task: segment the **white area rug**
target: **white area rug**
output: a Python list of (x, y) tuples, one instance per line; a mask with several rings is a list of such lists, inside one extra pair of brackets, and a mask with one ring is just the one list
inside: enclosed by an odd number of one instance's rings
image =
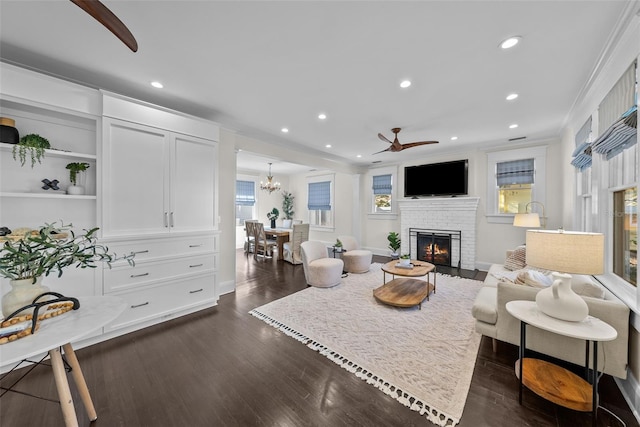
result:
[(304, 343), (413, 410), (418, 411), (430, 421), (441, 426), (456, 425), (460, 420), (468, 393), (481, 336), (475, 332), (471, 308), (476, 295), (483, 282), (438, 274), (436, 294), (430, 294), (430, 301), (424, 301), (421, 308), (396, 308), (381, 304), (374, 299), (372, 290), (382, 285), (383, 275), (380, 264), (373, 264), (370, 272), (363, 274), (350, 274), (336, 287), (325, 289), (311, 287), (258, 308), (249, 313)]

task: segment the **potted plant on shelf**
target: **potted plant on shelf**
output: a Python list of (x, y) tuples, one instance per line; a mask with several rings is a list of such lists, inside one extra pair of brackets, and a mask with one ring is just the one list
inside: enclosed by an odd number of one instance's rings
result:
[(389, 243), (389, 249), (391, 250), (391, 254), (390, 254), (392, 259), (398, 259), (399, 255), (398, 250), (400, 249), (401, 245), (401, 240), (398, 233), (393, 231), (388, 233), (387, 239)]
[(267, 212), (267, 218), (270, 220), (271, 224), (270, 224), (272, 229), (275, 229), (276, 227), (276, 220), (278, 219), (279, 215), (279, 211), (278, 209), (274, 207), (268, 214)]
[(81, 195), (85, 194), (84, 182), (86, 177), (85, 176), (85, 171), (90, 167), (89, 163), (83, 162), (73, 162), (66, 165), (66, 169), (70, 170), (70, 180), (72, 185), (67, 188), (67, 194), (72, 195)]
[(121, 257), (109, 252), (107, 247), (97, 243), (96, 233), (98, 229), (84, 230), (83, 234), (76, 235), (72, 229), (72, 224), (57, 226), (53, 223), (44, 225), (39, 230), (21, 229), (15, 230), (10, 234), (1, 238), (0, 255), (0, 276), (10, 279), (12, 290), (2, 297), (2, 312), (6, 318), (18, 309), (31, 303), (35, 297), (49, 290), (46, 286), (41, 285), (43, 277), (55, 272), (59, 278), (65, 269), (72, 266), (79, 268), (95, 268), (98, 261), (103, 261), (109, 264), (119, 259), (126, 259), (130, 265), (134, 265), (132, 254)]
[(29, 134), (22, 137), (19, 143), (13, 146), (12, 152), (14, 161), (19, 159), (22, 167), (26, 163), (27, 155), (29, 155), (31, 162), (32, 169), (36, 162), (41, 163), (41, 159), (44, 157), (45, 149), (50, 149), (51, 147), (49, 141), (45, 138), (37, 134)]

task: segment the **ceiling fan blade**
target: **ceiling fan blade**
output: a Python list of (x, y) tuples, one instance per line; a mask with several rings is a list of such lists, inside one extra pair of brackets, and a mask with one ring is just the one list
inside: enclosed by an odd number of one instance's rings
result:
[(122, 21), (102, 3), (98, 0), (70, 0), (94, 18), (109, 30), (134, 52), (137, 52), (138, 46), (136, 39)]
[(393, 147), (390, 147), (384, 150), (378, 151), (380, 152), (373, 153), (374, 155), (377, 154), (389, 151), (393, 151), (392, 148)]
[(378, 133), (378, 135), (379, 139), (380, 139), (391, 144), (393, 144), (393, 142), (391, 141), (383, 135), (380, 133)]
[(418, 146), (432, 144), (436, 144), (440, 142), (438, 141), (423, 141), (419, 142), (414, 142), (410, 143), (402, 144), (401, 150)]

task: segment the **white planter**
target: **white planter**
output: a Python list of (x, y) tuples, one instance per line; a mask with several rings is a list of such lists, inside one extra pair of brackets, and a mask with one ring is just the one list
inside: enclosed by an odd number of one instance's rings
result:
[[(31, 304), (36, 297), (50, 290), (47, 286), (42, 286), (42, 277), (38, 277), (35, 284), (32, 279), (11, 280), (10, 282), (12, 289), (2, 297), (2, 313), (5, 318), (20, 308), (25, 306)], [(21, 314), (33, 313), (33, 309), (28, 310)]]
[(407, 258), (408, 259), (399, 259), (399, 264), (403, 266), (409, 266), (411, 262), (411, 260)]
[(67, 187), (67, 194), (70, 195), (84, 195), (85, 193), (85, 188), (82, 186), (76, 186), (70, 185), (72, 186)]

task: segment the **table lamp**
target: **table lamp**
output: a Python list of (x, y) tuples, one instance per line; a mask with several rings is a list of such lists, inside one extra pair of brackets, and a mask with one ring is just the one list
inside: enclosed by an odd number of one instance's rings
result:
[(549, 288), (541, 290), (536, 297), (538, 309), (549, 316), (563, 320), (578, 322), (584, 320), (588, 314), (588, 307), (585, 301), (572, 290), (570, 273), (591, 275), (602, 274), (604, 270), (604, 235), (600, 233), (591, 233), (559, 230), (555, 231), (545, 230), (526, 230), (526, 264), (535, 267), (553, 271), (553, 283)]
[(514, 216), (513, 226), (520, 227), (533, 228), (537, 228), (541, 227), (541, 218), (539, 214), (535, 212), (529, 212), (529, 207), (536, 204), (540, 205), (542, 212), (542, 225), (544, 229), (544, 205), (540, 202), (533, 201), (528, 203), (525, 207), (525, 213), (516, 213)]

